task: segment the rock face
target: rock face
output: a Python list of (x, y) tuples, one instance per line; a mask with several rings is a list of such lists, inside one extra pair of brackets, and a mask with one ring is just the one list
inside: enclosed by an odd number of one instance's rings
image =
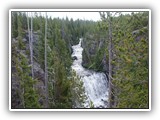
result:
[(91, 43), (91, 44), (88, 50), (89, 55), (95, 55), (96, 53), (97, 48), (97, 44), (98, 43), (95, 42)]
[(107, 62), (108, 64), (107, 60), (108, 60), (106, 56), (105, 49), (105, 41), (104, 39), (100, 39), (98, 40), (92, 36), (87, 36), (89, 37), (85, 38), (84, 39), (82, 42), (83, 51), (82, 56), (83, 56), (82, 59), (83, 59), (82, 64), (83, 67), (96, 70), (99, 71), (107, 72), (108, 70), (108, 66)]
[[(17, 70), (16, 72), (16, 68), (12, 63), (12, 69), (11, 67), (12, 72), (11, 85), (11, 107), (14, 108), (23, 108), (21, 104), (22, 103), (21, 100), (20, 95), (21, 91), (20, 86), (20, 82), (16, 76), (13, 75), (16, 74)], [(35, 61), (33, 62), (34, 76), (37, 80), (37, 81), (34, 87), (38, 90), (38, 94), (40, 95), (39, 103), (42, 105), (44, 104), (44, 100), (43, 96), (45, 95), (44, 90), (45, 86), (44, 85), (44, 71), (41, 67), (40, 64), (39, 64)], [(29, 41), (28, 34), (27, 32), (24, 38), (22, 38), (22, 42), (23, 42), (25, 46), (23, 50), (19, 50), (17, 46), (15, 46), (16, 53), (19, 54), (23, 55), (26, 59), (27, 57), (27, 61), (30, 61), (30, 55), (25, 51), (29, 51)], [(37, 33), (34, 33), (33, 36), (33, 45), (36, 46), (39, 38)], [(12, 41), (12, 45), (16, 45), (18, 43), (18, 39), (17, 38), (13, 38)]]
[(110, 71), (109, 70), (109, 67), (107, 63), (108, 63), (108, 61), (105, 53), (102, 60), (103, 71), (106, 72)]

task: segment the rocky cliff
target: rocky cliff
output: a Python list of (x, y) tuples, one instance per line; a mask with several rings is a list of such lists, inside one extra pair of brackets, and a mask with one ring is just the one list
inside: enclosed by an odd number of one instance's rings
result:
[[(17, 72), (16, 67), (13, 62), (12, 60), (12, 70), (11, 87), (11, 98), (12, 108), (22, 108), (21, 103), (21, 98), (20, 94), (21, 92), (20, 85), (20, 81), (16, 76)], [(36, 78), (36, 81), (37, 79), (35, 86), (34, 84), (34, 88), (38, 91), (38, 93), (40, 96), (39, 102), (43, 107), (44, 101), (44, 87), (45, 89), (44, 82), (44, 70), (43, 70), (38, 62), (34, 60), (33, 65), (34, 74), (34, 78)], [(15, 48), (11, 50), (15, 50), (14, 53), (23, 55), (26, 59), (29, 63), (30, 62), (29, 47), (29, 42), (28, 35), (27, 31), (24, 37), (23, 36), (22, 42), (24, 46), (24, 49), (22, 50), (18, 49), (18, 47), (16, 46), (18, 42), (18, 38), (13, 38), (12, 41), (12, 49), (13, 47)], [(33, 35), (33, 46), (36, 46), (39, 38), (37, 33), (35, 32)], [(36, 56), (36, 52), (34, 48), (34, 51), (33, 51)], [(31, 73), (30, 74), (31, 76)]]
[(83, 59), (82, 63), (83, 67), (90, 69), (92, 69), (96, 71), (99, 71), (108, 72), (108, 63), (107, 65), (108, 58), (106, 56), (105, 40), (102, 38), (97, 38), (92, 35), (89, 35), (83, 39), (82, 44), (83, 50), (84, 48), (82, 55), (83, 55)]

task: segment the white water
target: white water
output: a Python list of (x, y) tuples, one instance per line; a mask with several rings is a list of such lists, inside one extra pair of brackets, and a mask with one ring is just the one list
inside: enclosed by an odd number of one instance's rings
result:
[(82, 63), (82, 54), (83, 48), (81, 47), (81, 43), (82, 39), (80, 39), (80, 41), (78, 45), (71, 46), (73, 50), (72, 57), (75, 56), (77, 57), (77, 60), (74, 60), (73, 64), (72, 65), (72, 70), (73, 68), (76, 72), (79, 77), (80, 75), (80, 77), (84, 84), (85, 92), (86, 96), (88, 97), (86, 101), (84, 106), (87, 108), (89, 108), (91, 104), (91, 100), (95, 108), (107, 108), (108, 94), (107, 82), (107, 78), (105, 74), (103, 73), (97, 72), (83, 68)]

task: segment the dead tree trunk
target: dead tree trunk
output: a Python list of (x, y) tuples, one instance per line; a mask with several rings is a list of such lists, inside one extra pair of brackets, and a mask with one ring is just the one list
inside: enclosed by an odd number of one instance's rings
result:
[[(29, 32), (30, 36), (29, 37), (30, 44), (29, 42), (30, 50), (31, 64), (32, 68), (31, 66), (32, 78), (34, 78), (33, 64), (33, 25), (32, 12), (31, 14), (31, 32)], [(28, 21), (28, 32), (29, 30), (29, 19)]]
[(112, 59), (112, 28), (111, 19), (110, 12), (107, 12), (108, 23), (109, 37), (108, 51), (109, 53), (109, 78), (108, 76), (109, 80), (109, 108), (112, 108), (112, 63), (111, 65)]
[(45, 107), (48, 108), (48, 77), (47, 64), (47, 12), (46, 14), (45, 27), (45, 96), (46, 94), (45, 98), (46, 102)]

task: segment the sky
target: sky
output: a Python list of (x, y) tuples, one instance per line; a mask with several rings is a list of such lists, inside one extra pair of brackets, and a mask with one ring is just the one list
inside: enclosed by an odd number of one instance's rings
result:
[[(47, 12), (48, 17), (52, 16), (50, 17), (54, 18), (58, 18), (56, 17), (63, 18), (64, 18), (65, 20), (66, 16), (70, 19), (72, 18), (74, 20), (78, 19), (87, 20), (91, 20), (96, 21), (100, 20), (100, 17), (99, 12)], [(40, 13), (43, 15), (45, 15), (45, 13), (43, 12)]]
[[(65, 20), (66, 16), (70, 19), (72, 18), (74, 20), (79, 19), (86, 20), (90, 20), (97, 21), (101, 20), (99, 12), (47, 12), (47, 16), (49, 17), (56, 18), (60, 17), (58, 18), (64, 18)], [(122, 12), (122, 14), (131, 14), (131, 12)], [(41, 16), (42, 14), (44, 17), (45, 13), (46, 12), (41, 12)], [(39, 15), (39, 12), (38, 13)]]

